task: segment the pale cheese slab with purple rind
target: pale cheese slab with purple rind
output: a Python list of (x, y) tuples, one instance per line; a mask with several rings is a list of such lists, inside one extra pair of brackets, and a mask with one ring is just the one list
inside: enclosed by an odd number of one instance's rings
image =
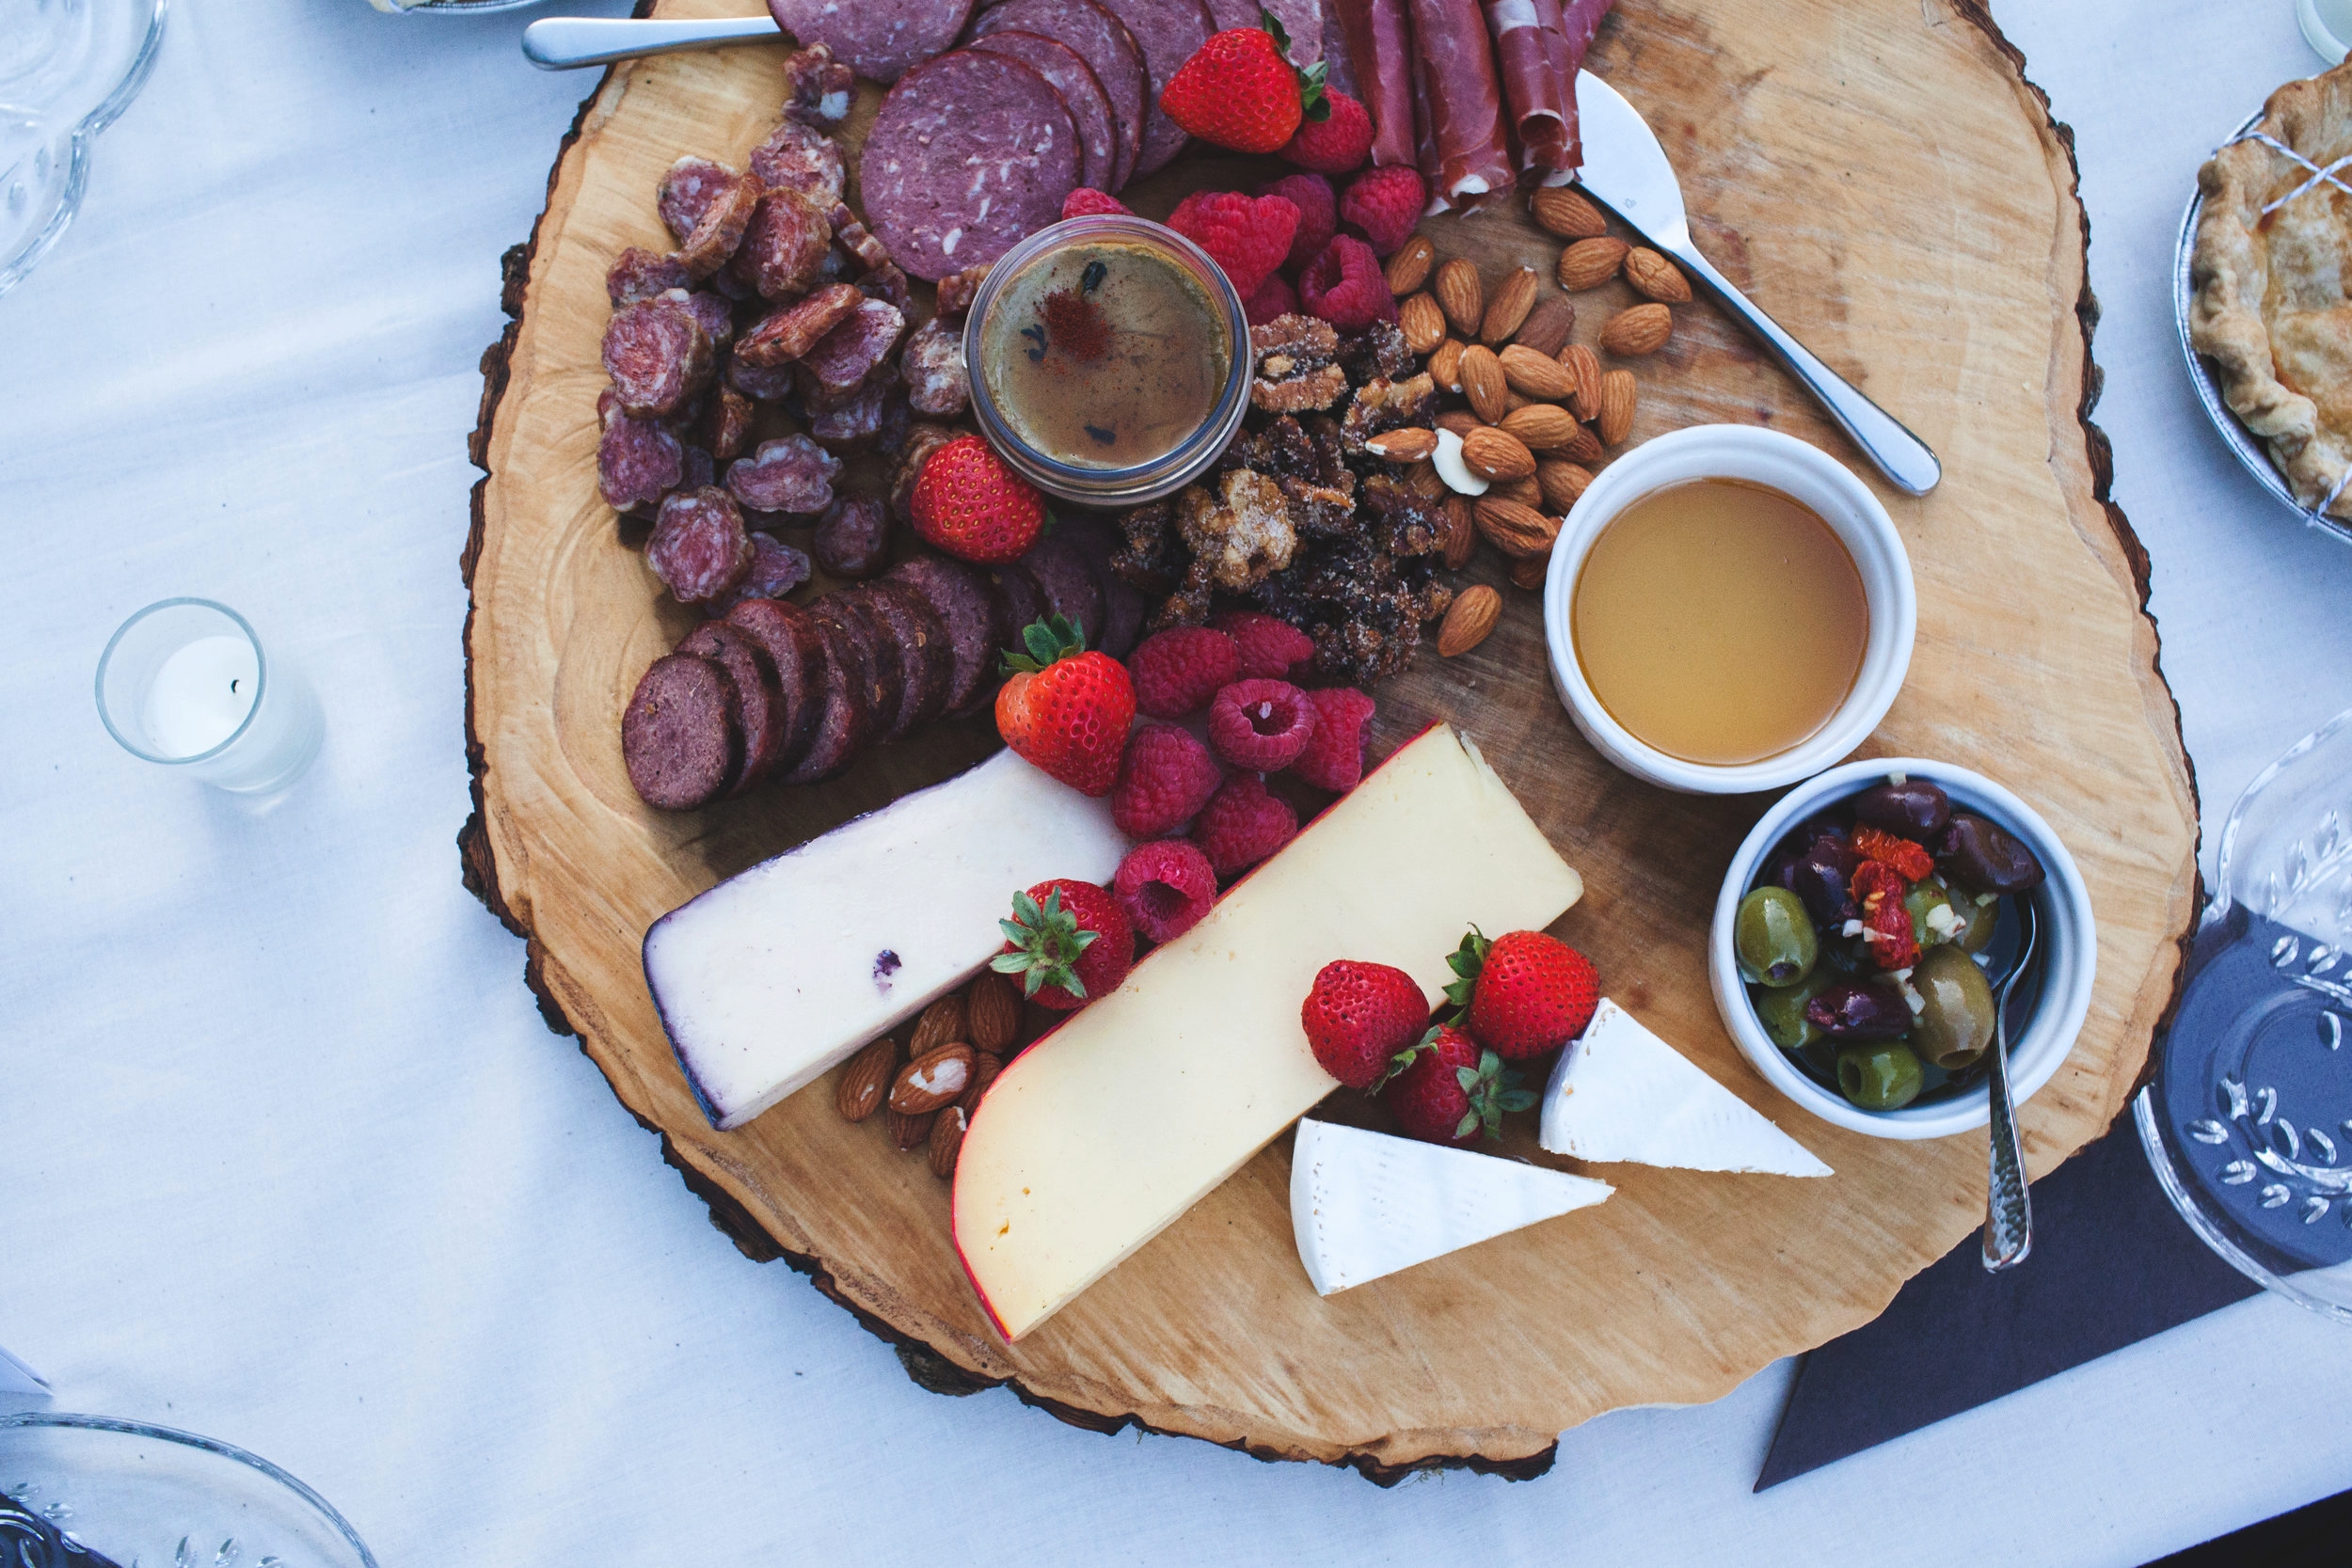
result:
[(999, 950), (1013, 893), (1056, 877), (1108, 883), (1128, 846), (1112, 824), (1108, 800), (1089, 799), (1006, 750), (953, 779), (914, 793), (729, 879), (659, 920), (645, 934), (644, 958), (648, 988), (687, 1079), (714, 1127), (739, 1127), (971, 977)]

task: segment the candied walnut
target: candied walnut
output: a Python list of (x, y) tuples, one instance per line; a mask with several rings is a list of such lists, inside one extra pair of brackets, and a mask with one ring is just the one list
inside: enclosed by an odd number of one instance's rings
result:
[(1375, 321), (1363, 331), (1342, 340), (1338, 357), (1351, 382), (1359, 385), (1376, 379), (1394, 379), (1407, 375), (1415, 367), (1415, 357), (1399, 325), (1393, 320)]
[(1439, 556), (1422, 555), (1396, 562), (1399, 586), (1411, 596), (1413, 612), (1420, 621), (1425, 623), (1440, 619), (1454, 604), (1455, 591), (1438, 576)]
[(1199, 485), (1185, 487), (1177, 498), (1178, 527), (1198, 562), (1205, 562), (1215, 587), (1238, 593), (1290, 565), (1298, 540), (1279, 484), (1266, 476), (1241, 468), (1221, 477), (1216, 498)]
[(1374, 436), (1412, 425), (1427, 425), (1434, 411), (1435, 383), (1427, 372), (1400, 381), (1375, 378), (1359, 388), (1340, 427), (1343, 449), (1351, 455), (1363, 455), (1366, 442)]
[(938, 315), (952, 322), (966, 315), (992, 263), (984, 263), (950, 274), (940, 279), (936, 287), (936, 307)]
[(1395, 475), (1379, 472), (1363, 483), (1362, 497), (1371, 516), (1368, 535), (1375, 547), (1395, 557), (1418, 557), (1442, 551), (1447, 526), (1441, 499), (1421, 496)]
[(1326, 485), (1284, 475), (1277, 480), (1289, 505), (1294, 526), (1303, 537), (1343, 537), (1353, 533), (1358, 526), (1353, 490), (1354, 476), (1346, 473), (1347, 488)]
[(1169, 500), (1162, 499), (1133, 508), (1122, 515), (1119, 524), (1127, 543), (1111, 556), (1112, 570), (1123, 580), (1145, 593), (1156, 595), (1168, 594), (1184, 578), (1188, 559), (1175, 529), (1175, 508)]
[(1251, 395), (1253, 406), (1267, 413), (1282, 414), (1329, 408), (1348, 391), (1345, 373), (1335, 361), (1339, 346), (1337, 334), (1329, 324), (1313, 317), (1288, 314), (1250, 330), (1255, 373)]
[(1200, 626), (1205, 624), (1211, 610), (1213, 588), (1205, 563), (1195, 561), (1181, 584), (1162, 601), (1148, 623), (1147, 629), (1154, 632), (1179, 626)]
[(850, 66), (836, 59), (829, 46), (820, 42), (805, 44), (786, 58), (784, 116), (789, 120), (819, 128), (840, 124), (854, 101), (854, 73)]

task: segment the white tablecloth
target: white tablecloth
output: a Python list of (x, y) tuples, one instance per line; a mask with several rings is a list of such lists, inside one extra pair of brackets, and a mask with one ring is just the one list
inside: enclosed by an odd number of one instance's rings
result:
[[(791, 1272), (740, 1258), (571, 1043), (547, 1033), (521, 981), (522, 951), (459, 886), (452, 837), (466, 816), (458, 578), (481, 348), (500, 332), (498, 255), (529, 231), (557, 140), (593, 78), (525, 70), (515, 18), (386, 18), (350, 0), (180, 0), (152, 83), (99, 147), (86, 212), (35, 276), (0, 303), (0, 522), (19, 587), (5, 628), (7, 753), (0, 775), (0, 1340), (55, 1380), (59, 1406), (137, 1416), (227, 1437), (279, 1461), (335, 1498), (387, 1562), (1029, 1561), (1062, 1555), (1116, 1562), (1564, 1560), (2132, 1563), (2352, 1484), (2352, 1334), (2278, 1301), (2252, 1301), (1758, 1497), (1749, 1493), (1789, 1374), (1776, 1366), (1711, 1408), (1617, 1413), (1567, 1434), (1553, 1473), (1531, 1485), (1451, 1474), (1380, 1493), (1349, 1473), (1260, 1463), (1194, 1442), (1082, 1433), (998, 1392), (956, 1402), (918, 1391), (882, 1345)], [(2285, 0), (2100, 0), (2056, 8), (2006, 1), (2000, 15), (2081, 142), (2119, 498), (2153, 554), (2164, 651), (2212, 824), (2265, 759), (2352, 697), (2352, 550), (2303, 531), (2235, 470), (2182, 377), (2164, 278), (2197, 162), (2276, 83), (2312, 69)], [(311, 669), (332, 717), (316, 773), (266, 814), (163, 776), (117, 752), (91, 712), (90, 673), (105, 636), (130, 610), (173, 593), (229, 600)]]

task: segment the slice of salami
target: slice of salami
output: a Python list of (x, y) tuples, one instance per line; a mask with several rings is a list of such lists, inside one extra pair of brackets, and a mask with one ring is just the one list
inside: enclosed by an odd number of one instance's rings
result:
[(740, 510), (725, 491), (705, 487), (673, 493), (661, 502), (658, 519), (644, 550), (646, 562), (677, 600), (688, 604), (721, 599), (741, 581), (751, 565), (753, 551)]
[(1095, 71), (1070, 45), (1036, 33), (1007, 29), (977, 37), (968, 47), (980, 52), (1002, 54), (1038, 69), (1061, 95), (1077, 126), (1082, 148), (1081, 183), (1101, 190), (1109, 190), (1118, 171), (1119, 148), (1117, 123), (1107, 93)]
[(803, 434), (762, 443), (751, 456), (735, 460), (726, 470), (725, 486), (741, 504), (758, 511), (812, 515), (822, 512), (832, 499), (832, 480), (840, 472), (840, 461)]
[(704, 658), (719, 666), (734, 686), (743, 744), (739, 767), (725, 787), (726, 794), (739, 795), (766, 779), (774, 767), (785, 738), (783, 705), (774, 669), (756, 641), (724, 621), (709, 621), (697, 627), (679, 642), (675, 652)]
[(843, 159), (837, 143), (818, 127), (788, 118), (781, 121), (763, 145), (753, 151), (749, 160), (751, 171), (765, 186), (797, 190), (819, 210), (827, 211), (842, 198), (845, 177)]
[(626, 514), (646, 513), (684, 480), (684, 456), (677, 437), (657, 421), (634, 420), (615, 408), (604, 427), (598, 449), (598, 485), (601, 496), (615, 511)]
[(853, 496), (837, 499), (820, 519), (814, 532), (812, 550), (817, 562), (833, 575), (850, 580), (864, 580), (880, 575), (890, 559), (890, 532), (885, 502), (874, 496)]
[(955, 419), (968, 406), (970, 388), (961, 329), (935, 317), (915, 331), (910, 338), (901, 357), (901, 376), (914, 412), (940, 419)]
[(882, 435), (894, 405), (896, 388), (878, 380), (843, 398), (812, 399), (807, 420), (809, 436), (832, 451), (856, 450), (876, 443)]
[(691, 810), (715, 800), (738, 768), (742, 747), (729, 705), (735, 693), (723, 673), (708, 660), (675, 653), (655, 660), (641, 679), (621, 719), (623, 761), (633, 787), (647, 804), (663, 810)]
[(683, 242), (693, 232), (712, 198), (739, 180), (739, 173), (726, 165), (695, 155), (679, 158), (663, 175), (656, 192), (660, 215), (675, 239)]
[(746, 599), (730, 608), (725, 619), (759, 643), (777, 677), (777, 694), (784, 733), (772, 769), (779, 772), (794, 768), (806, 754), (824, 710), (824, 651), (813, 617), (802, 607), (772, 599)]
[(825, 599), (811, 610), (811, 625), (822, 652), (818, 673), (821, 695), (811, 740), (802, 759), (785, 774), (786, 783), (808, 784), (837, 775), (868, 742), (873, 733), (873, 712), (868, 691), (868, 660), (860, 632)]
[(936, 318), (952, 326), (961, 323), (976, 299), (978, 289), (992, 267), (985, 263), (951, 274), (938, 281), (935, 293)]
[(1023, 557), (1020, 563), (1028, 568), (1043, 592), (1047, 614), (1061, 616), (1083, 632), (1088, 649), (1099, 647), (1103, 626), (1103, 595), (1084, 557), (1072, 545), (1050, 533)]
[(802, 358), (821, 340), (866, 302), (864, 293), (850, 283), (834, 283), (817, 290), (805, 297), (771, 314), (745, 335), (735, 349), (736, 360), (764, 369), (787, 365)]
[(1104, 5), (1127, 24), (1142, 51), (1149, 82), (1149, 97), (1140, 152), (1130, 179), (1146, 176), (1168, 165), (1181, 151), (1190, 137), (1160, 108), (1159, 98), (1177, 70), (1200, 49), (1216, 27), (1205, 0), (1101, 0)]
[(744, 578), (729, 594), (723, 610), (750, 598), (781, 598), (810, 579), (813, 565), (809, 554), (762, 531), (750, 533), (754, 557)]
[(1291, 44), (1287, 55), (1292, 64), (1304, 70), (1325, 56), (1325, 8), (1321, 0), (1207, 0), (1216, 31), (1262, 26), (1261, 8), (1272, 13), (1282, 26)]
[(854, 74), (850, 66), (837, 60), (830, 47), (821, 42), (807, 42), (786, 60), (784, 118), (819, 130), (840, 124), (846, 118), (855, 98)]
[(971, 0), (768, 0), (778, 26), (803, 43), (823, 43), (859, 75), (887, 84), (950, 47), (961, 33), (971, 11)]
[(725, 350), (732, 344), (736, 332), (733, 306), (724, 296), (707, 290), (684, 293), (684, 303), (711, 339), (715, 350)]
[(692, 279), (676, 255), (657, 253), (637, 246), (626, 247), (607, 271), (608, 296), (616, 308), (657, 296), (669, 290), (690, 288)]
[(985, 581), (1001, 605), (1004, 640), (998, 650), (999, 654), (1017, 651), (1026, 628), (1047, 613), (1043, 591), (1033, 573), (1018, 562), (984, 568)]
[(685, 489), (700, 489), (711, 486), (715, 482), (715, 462), (709, 453), (700, 447), (688, 443), (681, 446), (682, 472), (679, 487)]
[(1081, 155), (1074, 121), (1051, 84), (1033, 68), (1003, 56), (964, 51), (943, 56), (905, 75), (886, 97), (860, 158), (859, 184), (871, 229), (903, 270), (930, 281), (1000, 255), (1025, 235), (1058, 219), (1061, 203), (1077, 184)]
[(769, 367), (754, 366), (738, 353), (730, 355), (724, 376), (725, 384), (755, 402), (780, 402), (792, 393), (795, 384), (794, 366), (790, 363)]
[(906, 673), (899, 647), (872, 605), (866, 585), (859, 584), (827, 596), (826, 601), (861, 633), (868, 678), (867, 691), (873, 717), (875, 744), (882, 740), (905, 698)]
[(666, 294), (621, 308), (610, 321), (602, 342), (602, 360), (623, 411), (637, 419), (664, 419), (679, 413), (708, 380), (715, 364), (712, 341), (682, 297)]
[(1099, 636), (1090, 637), (1089, 643), (1115, 658), (1124, 659), (1136, 644), (1151, 604), (1140, 592), (1119, 576), (1110, 563), (1121, 544), (1108, 526), (1094, 517), (1075, 515), (1062, 518), (1055, 533), (1083, 556), (1093, 573), (1103, 598), (1103, 624)]
[(857, 592), (883, 635), (895, 645), (901, 680), (899, 702), (880, 739), (885, 742), (899, 739), (939, 718), (945, 710), (953, 671), (953, 661), (946, 626), (927, 599), (906, 585), (885, 581), (869, 584)]
[(762, 190), (756, 176), (735, 176), (728, 185), (714, 193), (694, 229), (679, 246), (678, 258), (696, 280), (710, 277), (734, 256), (747, 232)]
[(818, 281), (834, 238), (824, 212), (789, 188), (766, 191), (759, 198), (748, 229), (729, 267), (762, 298), (783, 299), (804, 293)]
[(713, 462), (728, 462), (739, 456), (748, 438), (754, 409), (753, 401), (731, 386), (723, 385), (715, 389), (703, 427), (703, 434)]
[(884, 580), (903, 584), (923, 596), (945, 626), (950, 657), (950, 671), (943, 710), (961, 713), (987, 700), (994, 691), (1000, 650), (1009, 639), (998, 618), (999, 602), (990, 594), (977, 572), (964, 563), (942, 555), (927, 555), (894, 565)]
[(904, 272), (893, 262), (885, 262), (866, 272), (856, 279), (856, 287), (870, 300), (887, 303), (898, 309), (902, 317), (911, 316), (913, 308), (912, 287)]
[(858, 391), (897, 347), (906, 321), (898, 307), (880, 299), (862, 298), (861, 303), (801, 357), (819, 391), (829, 398), (846, 398)]
[(1061, 40), (1084, 57), (1103, 86), (1112, 112), (1118, 137), (1118, 158), (1108, 190), (1116, 191), (1133, 177), (1141, 150), (1144, 130), (1153, 102), (1142, 48), (1126, 24), (1098, 0), (1006, 0), (984, 13), (972, 26), (975, 38), (1019, 30)]

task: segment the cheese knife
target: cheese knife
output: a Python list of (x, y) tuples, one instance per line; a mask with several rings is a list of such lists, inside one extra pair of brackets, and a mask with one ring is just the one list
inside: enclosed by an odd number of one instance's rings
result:
[(530, 24), (524, 30), (520, 47), (529, 62), (544, 70), (563, 70), (609, 64), (637, 56), (720, 47), (747, 41), (780, 40), (784, 36), (772, 15), (718, 19), (545, 18)]

